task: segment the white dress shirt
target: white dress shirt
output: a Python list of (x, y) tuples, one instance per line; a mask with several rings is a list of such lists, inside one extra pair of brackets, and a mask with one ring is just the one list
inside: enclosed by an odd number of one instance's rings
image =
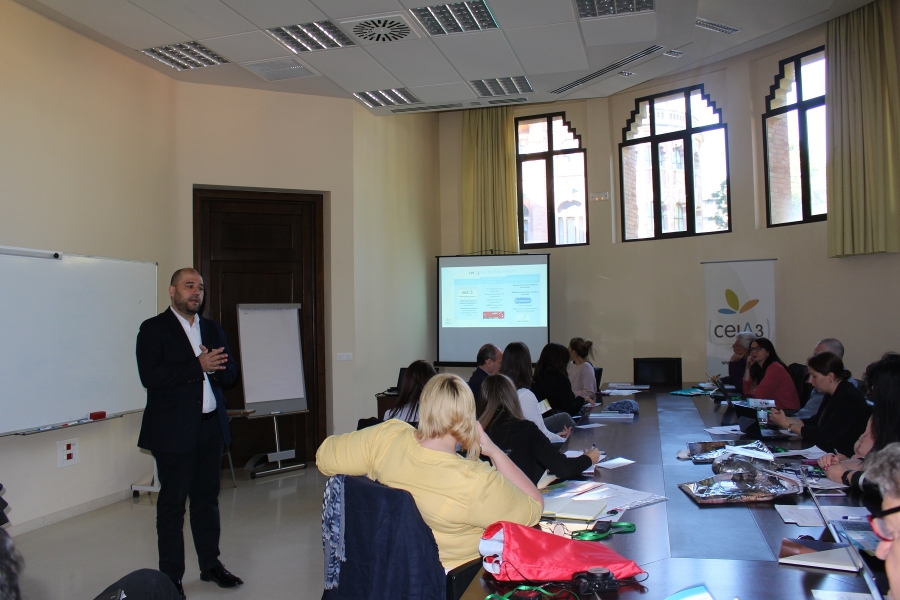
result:
[(517, 394), (521, 409), (525, 420), (532, 421), (551, 442), (562, 442), (566, 439), (549, 431), (544, 423), (540, 410), (536, 396), (529, 390), (525, 388), (517, 389)]
[[(202, 341), (201, 333), (199, 323), (199, 316), (195, 315), (192, 325), (171, 307), (169, 308), (181, 324), (195, 353), (195, 356), (199, 356), (202, 352), (200, 348)], [(208, 374), (204, 373), (203, 394), (203, 413), (208, 413), (216, 410), (216, 400), (207, 375)]]

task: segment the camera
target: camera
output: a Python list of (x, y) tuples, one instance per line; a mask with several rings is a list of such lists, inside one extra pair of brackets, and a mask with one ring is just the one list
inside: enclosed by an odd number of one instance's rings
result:
[(585, 572), (579, 572), (574, 574), (573, 579), (580, 595), (595, 593), (600, 593), (610, 591), (618, 591), (619, 583), (608, 569), (600, 567), (594, 567)]

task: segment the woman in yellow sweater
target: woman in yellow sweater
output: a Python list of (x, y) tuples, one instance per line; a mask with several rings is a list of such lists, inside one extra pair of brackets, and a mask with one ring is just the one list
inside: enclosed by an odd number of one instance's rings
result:
[[(326, 475), (363, 475), (389, 486), (410, 492), (426, 524), (432, 529), (442, 565), (448, 570), (479, 557), (478, 544), (483, 531), (488, 525), (501, 520), (532, 526), (539, 520), (543, 507), (542, 497), (530, 479), (490, 440), (476, 420), (475, 403), (468, 385), (457, 375), (443, 374), (431, 379), (422, 391), (419, 403), (419, 424), (417, 429), (402, 421), (390, 420), (380, 425), (326, 439), (316, 453), (317, 468)], [(478, 460), (479, 452), (492, 460), (493, 466)], [(456, 453), (458, 444), (467, 453), (465, 458)]]

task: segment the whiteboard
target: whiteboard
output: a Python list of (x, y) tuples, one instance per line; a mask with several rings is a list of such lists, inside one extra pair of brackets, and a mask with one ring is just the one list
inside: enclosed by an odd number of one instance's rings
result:
[(245, 408), (257, 410), (255, 417), (307, 410), (300, 332), (299, 314), (300, 304), (237, 304)]
[(135, 343), (140, 324), (157, 313), (157, 264), (66, 254), (54, 259), (52, 253), (0, 247), (0, 416), (0, 435), (76, 420), (94, 411), (106, 411), (108, 416), (144, 409), (147, 395), (139, 379), (135, 356)]

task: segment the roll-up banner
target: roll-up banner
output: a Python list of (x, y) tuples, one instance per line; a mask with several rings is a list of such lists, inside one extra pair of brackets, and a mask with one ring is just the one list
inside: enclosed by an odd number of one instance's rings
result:
[(732, 346), (738, 333), (746, 331), (768, 338), (775, 344), (775, 322), (774, 259), (710, 262), (704, 262), (707, 333), (706, 339), (707, 371), (709, 375), (728, 375), (728, 362), (733, 353)]

